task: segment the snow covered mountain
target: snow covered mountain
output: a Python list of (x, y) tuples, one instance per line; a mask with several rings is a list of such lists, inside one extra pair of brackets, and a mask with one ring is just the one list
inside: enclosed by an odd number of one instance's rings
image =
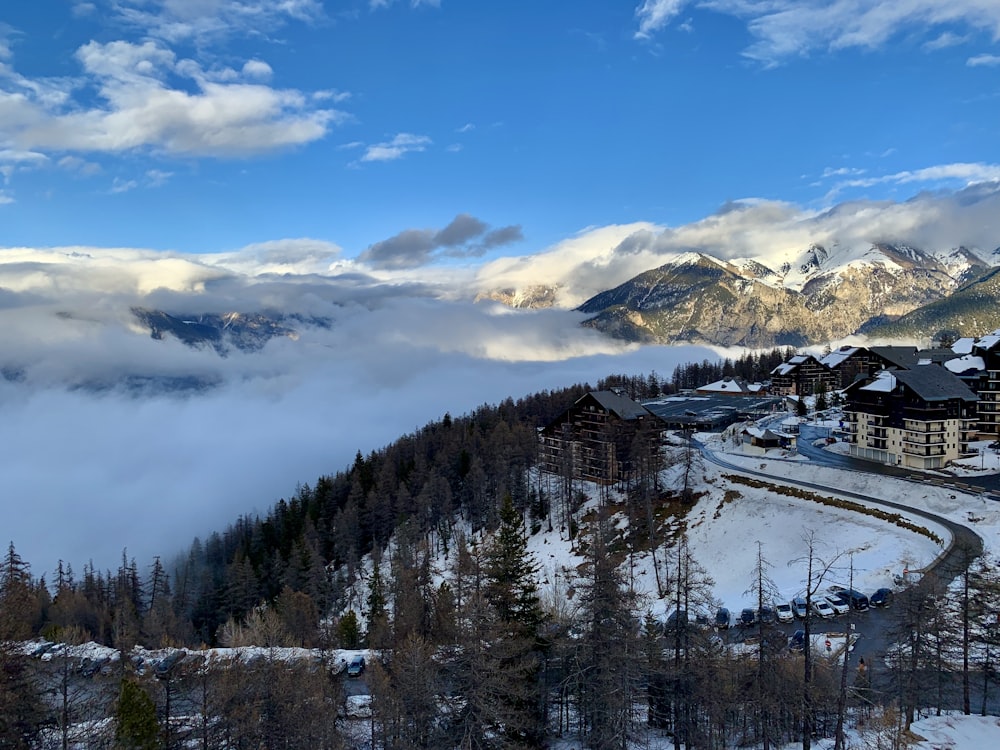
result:
[[(627, 340), (654, 343), (696, 342), (730, 346), (764, 347), (778, 345), (800, 346), (834, 341), (855, 333), (890, 333), (883, 326), (931, 305), (942, 305), (960, 290), (989, 273), (1000, 261), (1000, 253), (960, 247), (939, 253), (901, 244), (876, 243), (865, 246), (826, 246), (814, 244), (798, 254), (765, 255), (724, 260), (705, 253), (680, 253), (668, 262), (587, 300), (578, 309), (590, 316), (583, 324)], [(920, 319), (924, 323), (894, 328), (894, 336), (932, 338), (944, 322), (936, 315)], [(972, 336), (982, 321), (967, 315), (965, 321), (952, 321), (946, 326)], [(990, 295), (981, 303), (996, 306), (995, 284)]]

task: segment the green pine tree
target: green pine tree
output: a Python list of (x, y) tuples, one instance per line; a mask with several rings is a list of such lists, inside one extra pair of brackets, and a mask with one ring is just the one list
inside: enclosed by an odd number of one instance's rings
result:
[(155, 703), (144, 688), (133, 677), (124, 677), (121, 682), (119, 698), (115, 718), (115, 747), (120, 750), (159, 750), (162, 746), (159, 724), (157, 720)]
[(485, 572), (487, 580), (488, 598), (501, 621), (509, 626), (513, 635), (534, 639), (543, 616), (536, 583), (539, 567), (529, 552), (523, 519), (513, 505), (511, 497), (506, 495), (500, 513), (500, 525), (485, 555)]

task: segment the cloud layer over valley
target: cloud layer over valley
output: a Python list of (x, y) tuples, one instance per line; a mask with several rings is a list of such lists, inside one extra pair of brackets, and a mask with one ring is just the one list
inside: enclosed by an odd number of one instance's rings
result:
[[(739, 201), (687, 226), (667, 227), (645, 222), (589, 228), (533, 255), (472, 261), (486, 244), (498, 249), (522, 231), (463, 213), (438, 228), (395, 228), (355, 258), (331, 242), (305, 238), (262, 242), (234, 251), (200, 254), (85, 247), (0, 249), (0, 434), (0, 492), (9, 506), (7, 535), (39, 574), (63, 558), (78, 568), (91, 559), (100, 568), (116, 566), (124, 547), (144, 566), (154, 554), (171, 557), (191, 541), (293, 493), (295, 485), (347, 467), (358, 449), (368, 453), (448, 412), (459, 415), (479, 405), (622, 372), (671, 374), (677, 364), (718, 356), (706, 347), (661, 348), (629, 346), (578, 325), (585, 317), (572, 309), (592, 296), (685, 252), (700, 251), (728, 260), (751, 257), (773, 264), (795, 260), (814, 243), (847, 252), (877, 242), (907, 243), (942, 252), (963, 244), (988, 257), (1000, 243), (1000, 192), (996, 183), (982, 183), (954, 193), (920, 195), (904, 203), (851, 202), (821, 212), (770, 201)], [(281, 324), (253, 350), (226, 344), (189, 346), (167, 329), (156, 339), (135, 310), (164, 312), (181, 323), (207, 315), (265, 314)], [(513, 309), (483, 296), (535, 286), (555, 289), (547, 309)]]

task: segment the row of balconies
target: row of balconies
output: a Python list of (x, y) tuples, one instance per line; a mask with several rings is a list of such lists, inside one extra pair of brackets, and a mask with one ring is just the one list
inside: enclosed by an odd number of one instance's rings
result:
[(945, 438), (942, 436), (927, 436), (919, 438), (914, 436), (912, 433), (904, 433), (902, 440), (903, 444), (921, 445), (925, 446), (932, 445), (945, 445)]
[(917, 447), (906, 445), (904, 445), (902, 449), (904, 453), (911, 455), (924, 456), (924, 457), (935, 456), (944, 456), (945, 452), (943, 447), (934, 447), (930, 446), (924, 447)]

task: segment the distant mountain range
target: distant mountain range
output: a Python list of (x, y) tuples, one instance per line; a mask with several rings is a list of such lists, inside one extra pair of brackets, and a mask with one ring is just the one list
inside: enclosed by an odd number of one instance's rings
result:
[[(589, 315), (584, 325), (628, 341), (662, 344), (695, 343), (745, 347), (798, 346), (822, 344), (860, 333), (874, 339), (930, 339), (945, 331), (972, 336), (1000, 326), (1000, 248), (989, 251), (960, 247), (944, 252), (930, 252), (906, 245), (880, 243), (860, 248), (811, 246), (797, 257), (776, 265), (763, 258), (724, 260), (702, 252), (679, 253), (673, 260), (588, 299), (576, 309)], [(521, 291), (509, 289), (485, 296), (519, 306), (543, 306), (553, 295), (538, 293), (542, 286)]]
[[(960, 247), (944, 252), (932, 252), (902, 244), (877, 243), (861, 248), (810, 246), (803, 252), (778, 264), (766, 258), (724, 260), (703, 252), (677, 253), (672, 260), (591, 297), (576, 309), (588, 315), (582, 325), (626, 341), (655, 344), (691, 343), (755, 348), (819, 345), (860, 334), (874, 340), (930, 340), (942, 335), (974, 336), (1000, 327), (1000, 248), (990, 251)], [(176, 314), (134, 306), (131, 313), (155, 340), (171, 336), (195, 348), (211, 348), (223, 357), (232, 351), (255, 352), (276, 337), (296, 339), (301, 326), (329, 327), (332, 321), (270, 312), (211, 314)], [(521, 289), (505, 288), (478, 295), (511, 307), (536, 309), (559, 306), (558, 285), (539, 283)]]

